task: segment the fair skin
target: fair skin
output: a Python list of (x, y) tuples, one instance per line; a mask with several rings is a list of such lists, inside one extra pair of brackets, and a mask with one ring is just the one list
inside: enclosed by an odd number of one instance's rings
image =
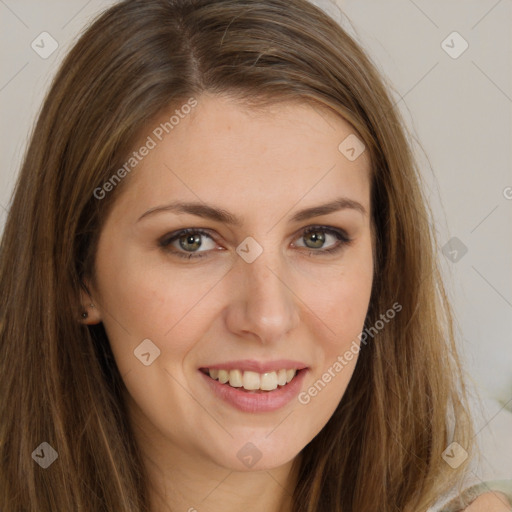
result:
[[(290, 509), (290, 497), (296, 479), (290, 468), (301, 450), (326, 424), (341, 399), (355, 367), (357, 355), (306, 405), (295, 397), (274, 411), (241, 411), (213, 393), (199, 369), (231, 361), (252, 360), (263, 364), (284, 359), (303, 363), (304, 375), (298, 391), (305, 391), (359, 339), (369, 303), (373, 273), (372, 243), (370, 226), (369, 159), (365, 152), (352, 162), (340, 153), (337, 146), (355, 130), (333, 113), (301, 103), (281, 104), (261, 112), (247, 109), (232, 99), (202, 95), (196, 107), (150, 152), (128, 178), (102, 230), (96, 257), (96, 279), (86, 282), (91, 295), (83, 297), (84, 304), (95, 303), (85, 323), (103, 322), (127, 390), (130, 417), (152, 483), (151, 510), (259, 511), (280, 512)], [(176, 201), (206, 203), (229, 212), (240, 219), (239, 226), (189, 213), (166, 211), (142, 216), (147, 210)], [(297, 220), (291, 218), (300, 211), (335, 201), (342, 197), (360, 205)], [(205, 229), (209, 234), (188, 244), (187, 235), (175, 240), (165, 250), (157, 241), (184, 228)], [(147, 338), (158, 347), (161, 355), (146, 367), (133, 352)], [(264, 251), (249, 264), (235, 250), (250, 235)], [(332, 231), (316, 230), (308, 236), (303, 230), (320, 225), (344, 232), (353, 242), (343, 245)], [(236, 454), (243, 448), (260, 459), (250, 467)], [(164, 112), (141, 137), (141, 144), (158, 124), (171, 116)], [(180, 258), (195, 251), (207, 256), (195, 259)], [(319, 253), (337, 247), (336, 253)]]
[(499, 492), (489, 492), (480, 496), (465, 509), (466, 512), (512, 512), (512, 506), (507, 505), (508, 501), (507, 497), (503, 494)]
[[(257, 113), (226, 97), (201, 95), (197, 106), (158, 143), (128, 176), (101, 233), (95, 263), (95, 278), (86, 281), (90, 294), (82, 296), (83, 304), (95, 303), (84, 323), (103, 323), (126, 388), (129, 417), (149, 475), (151, 512), (186, 511), (230, 512), (245, 511), (291, 512), (291, 494), (297, 478), (291, 467), (305, 445), (314, 438), (331, 417), (352, 375), (358, 356), (353, 357), (319, 393), (304, 404), (295, 397), (271, 411), (243, 411), (213, 392), (210, 383), (225, 387), (200, 370), (246, 359), (262, 364), (283, 360), (304, 364), (298, 392), (308, 390), (359, 339), (368, 307), (373, 277), (372, 238), (370, 219), (369, 159), (365, 153), (351, 162), (338, 151), (339, 143), (354, 132), (350, 125), (328, 111), (301, 103), (280, 104)], [(201, 212), (147, 211), (176, 201), (207, 204), (239, 218), (239, 224), (230, 224), (224, 219), (199, 216)], [(343, 196), (362, 208), (347, 207), (314, 217), (292, 218), (300, 211), (335, 201)], [(155, 127), (168, 120), (174, 108), (150, 122), (135, 148), (140, 148)], [(345, 233), (352, 242), (343, 245), (327, 227)], [(241, 256), (248, 250), (252, 256), (256, 246), (264, 250), (250, 263)], [(176, 235), (185, 228), (204, 230), (207, 234)], [(152, 340), (142, 351), (145, 357), (135, 357), (142, 340)], [(250, 467), (240, 453), (257, 458)], [(203, 258), (189, 259), (178, 255), (202, 254)], [(251, 236), (258, 246), (241, 243)], [(338, 251), (322, 254), (323, 250), (340, 246)], [(317, 226), (310, 235), (304, 229)]]

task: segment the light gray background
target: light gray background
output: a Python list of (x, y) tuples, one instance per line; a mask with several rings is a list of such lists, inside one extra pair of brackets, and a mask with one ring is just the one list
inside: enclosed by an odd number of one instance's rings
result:
[[(339, 0), (338, 4), (347, 16), (338, 19), (367, 50), (378, 67), (394, 86), (394, 95), (410, 129), (434, 212), (436, 230), (442, 246), (455, 236), (467, 247), (467, 253), (455, 263), (440, 252), (450, 294), (460, 326), (459, 338), (469, 372), (484, 395), (495, 398), (491, 422), (505, 434), (509, 458), (496, 462), (496, 466), (512, 471), (512, 434), (504, 433), (512, 424), (504, 407), (512, 409), (512, 161), (511, 155), (512, 99), (512, 0)], [(0, 225), (2, 229), (27, 137), (50, 81), (64, 55), (90, 20), (114, 2), (103, 0), (53, 0), (42, 2), (31, 0), (0, 0), (2, 75), (0, 81), (0, 94), (2, 167), (0, 173)], [(49, 58), (43, 60), (30, 46), (43, 31), (49, 32), (60, 46)], [(451, 58), (441, 44), (455, 30), (470, 46), (457, 58)], [(317, 0), (334, 15), (338, 16), (335, 5), (326, 0)], [(458, 50), (461, 42), (448, 38), (447, 43)]]

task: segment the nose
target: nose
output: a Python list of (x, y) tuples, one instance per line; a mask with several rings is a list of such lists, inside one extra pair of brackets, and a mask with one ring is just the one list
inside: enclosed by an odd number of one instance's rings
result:
[(234, 291), (227, 306), (226, 320), (227, 328), (236, 335), (247, 338), (249, 335), (265, 344), (276, 342), (298, 326), (300, 318), (299, 300), (293, 289), (293, 284), (284, 269), (284, 264), (278, 263), (278, 258), (272, 256), (265, 251), (252, 263), (247, 263), (241, 259), (236, 263), (237, 267), (230, 274), (230, 288)]

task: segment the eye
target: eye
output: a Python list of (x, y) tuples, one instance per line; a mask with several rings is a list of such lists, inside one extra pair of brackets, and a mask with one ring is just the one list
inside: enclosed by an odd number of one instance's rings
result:
[[(187, 228), (163, 237), (158, 243), (165, 251), (176, 255), (179, 257), (189, 259), (205, 257), (208, 253), (216, 248), (216, 244), (210, 234), (205, 230), (193, 228)], [(352, 240), (348, 236), (343, 230), (324, 226), (311, 226), (303, 231), (299, 239), (305, 240), (306, 244), (292, 244), (296, 247), (303, 247), (308, 250), (308, 255), (315, 255), (319, 256), (340, 251), (344, 246), (350, 244)]]
[(351, 240), (346, 233), (342, 230), (325, 226), (313, 226), (304, 230), (300, 238), (307, 243), (301, 244), (294, 244), (299, 247), (304, 247), (307, 249), (314, 249), (307, 252), (310, 255), (320, 255), (328, 253), (334, 253), (341, 250), (346, 245), (350, 244)]
[[(180, 257), (189, 259), (202, 257), (206, 255), (199, 253), (205, 253), (215, 248), (216, 246), (211, 236), (206, 231), (199, 229), (194, 229), (188, 228), (165, 237), (159, 241), (159, 245), (166, 250), (175, 254)], [(203, 242), (206, 237), (210, 243), (210, 244)]]

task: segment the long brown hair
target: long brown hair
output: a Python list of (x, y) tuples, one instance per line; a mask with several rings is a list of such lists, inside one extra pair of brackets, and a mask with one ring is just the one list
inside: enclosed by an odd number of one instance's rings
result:
[[(375, 279), (365, 326), (373, 326), (396, 301), (403, 310), (362, 348), (352, 379), (335, 413), (317, 436), (303, 450), (293, 499), (295, 512), (422, 511), (459, 479), (465, 464), (454, 470), (442, 459), (442, 452), (454, 439), (470, 453), (471, 433), (460, 364), (455, 347), (453, 321), (436, 262), (437, 244), (429, 222), (431, 215), (421, 189), (419, 173), (410, 151), (402, 122), (377, 71), (367, 56), (336, 22), (305, 0), (126, 0), (105, 11), (82, 35), (61, 66), (39, 114), (16, 185), (0, 248), (0, 510), (18, 511), (147, 512), (147, 482), (142, 459), (130, 429), (122, 397), (124, 388), (102, 325), (86, 326), (80, 323), (82, 278), (94, 274), (94, 257), (100, 230), (124, 182), (100, 200), (93, 194), (122, 165), (133, 143), (159, 112), (206, 92), (232, 95), (251, 108), (293, 99), (330, 109), (351, 123), (369, 151), (372, 165), (372, 222), (376, 235)], [(30, 455), (44, 441), (58, 452), (58, 461), (43, 470)]]

